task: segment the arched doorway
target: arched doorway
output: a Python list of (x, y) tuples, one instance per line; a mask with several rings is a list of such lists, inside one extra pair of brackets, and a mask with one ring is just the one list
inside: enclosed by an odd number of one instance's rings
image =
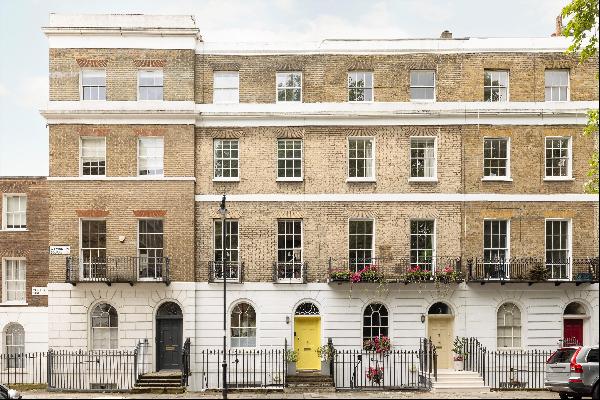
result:
[(428, 308), (428, 336), (437, 348), (438, 362), (438, 368), (443, 369), (448, 369), (453, 365), (452, 358), (453, 319), (454, 319), (451, 308), (445, 303), (441, 302), (436, 302)]
[(156, 345), (157, 351), (156, 360), (157, 370), (181, 369), (181, 360), (183, 337), (183, 317), (181, 309), (175, 302), (166, 302), (161, 305), (158, 310), (156, 316)]
[(587, 317), (587, 313), (585, 308), (581, 303), (575, 302), (570, 302), (565, 308), (563, 315), (563, 345), (570, 345), (574, 344), (579, 345), (583, 345), (584, 341), (584, 321)]
[(298, 353), (297, 370), (321, 370), (321, 363), (317, 353), (317, 349), (321, 344), (321, 321), (320, 312), (317, 306), (311, 302), (302, 302), (296, 309), (294, 315), (294, 348)]

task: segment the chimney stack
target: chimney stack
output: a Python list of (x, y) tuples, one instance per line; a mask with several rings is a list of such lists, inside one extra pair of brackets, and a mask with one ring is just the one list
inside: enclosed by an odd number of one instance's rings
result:
[(441, 33), (440, 38), (443, 39), (452, 39), (452, 32), (448, 30), (445, 30)]
[(552, 37), (561, 36), (562, 36), (563, 25), (562, 22), (562, 15), (558, 15), (556, 18), (555, 28), (555, 32), (551, 35)]

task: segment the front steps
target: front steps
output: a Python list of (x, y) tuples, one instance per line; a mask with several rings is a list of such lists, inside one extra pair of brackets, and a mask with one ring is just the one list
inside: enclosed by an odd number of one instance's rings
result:
[(483, 379), (476, 372), (464, 371), (457, 371), (445, 369), (438, 370), (437, 381), (433, 381), (432, 388), (432, 392), (489, 392), (490, 390), (489, 386), (485, 386)]
[(299, 372), (294, 375), (287, 376), (287, 386), (285, 389), (285, 393), (313, 393), (317, 392), (322, 393), (331, 393), (336, 391), (332, 376), (322, 375), (317, 372)]
[(178, 394), (186, 392), (186, 388), (181, 386), (181, 371), (162, 371), (160, 372), (148, 373), (141, 376), (135, 385), (131, 392), (134, 393), (149, 393), (158, 394), (162, 393), (173, 394)]

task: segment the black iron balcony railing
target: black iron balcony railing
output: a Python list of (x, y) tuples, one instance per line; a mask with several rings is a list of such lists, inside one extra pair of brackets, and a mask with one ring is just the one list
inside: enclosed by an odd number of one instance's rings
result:
[(70, 257), (66, 257), (66, 282), (74, 285), (85, 282), (98, 282), (105, 283), (109, 285), (113, 283), (128, 283), (132, 285), (137, 282), (158, 282), (170, 284), (170, 257), (141, 257), (94, 257), (90, 258)]
[(307, 276), (308, 266), (307, 262), (273, 262), (273, 282), (278, 283), (307, 283)]
[(461, 257), (447, 257), (437, 256), (419, 259), (409, 257), (403, 258), (383, 258), (349, 259), (335, 260), (330, 258), (328, 264), (329, 282), (341, 282), (348, 281), (356, 283), (361, 282), (405, 282), (403, 283), (434, 281), (453, 282), (461, 282), (466, 278)]
[(555, 281), (557, 285), (564, 281), (576, 282), (576, 284), (598, 282), (598, 257), (581, 259), (561, 259), (550, 262), (540, 258), (524, 258), (496, 259), (476, 258), (467, 260), (468, 280), (484, 283), (489, 281), (512, 282), (525, 282), (532, 283), (544, 281)]
[(208, 281), (212, 283), (215, 282), (222, 282), (225, 275), (227, 282), (238, 283), (243, 283), (244, 279), (244, 263), (240, 261), (229, 261), (225, 264), (221, 261), (208, 261)]

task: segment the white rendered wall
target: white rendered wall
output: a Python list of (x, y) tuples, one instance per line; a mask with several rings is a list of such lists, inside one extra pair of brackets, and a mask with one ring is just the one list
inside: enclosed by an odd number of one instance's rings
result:
[(12, 323), (18, 323), (23, 327), (25, 334), (25, 352), (45, 352), (48, 348), (48, 307), (9, 306), (11, 307), (0, 307), (0, 327), (2, 334), (0, 338), (2, 349), (1, 353), (5, 353), (4, 331), (7, 326)]

